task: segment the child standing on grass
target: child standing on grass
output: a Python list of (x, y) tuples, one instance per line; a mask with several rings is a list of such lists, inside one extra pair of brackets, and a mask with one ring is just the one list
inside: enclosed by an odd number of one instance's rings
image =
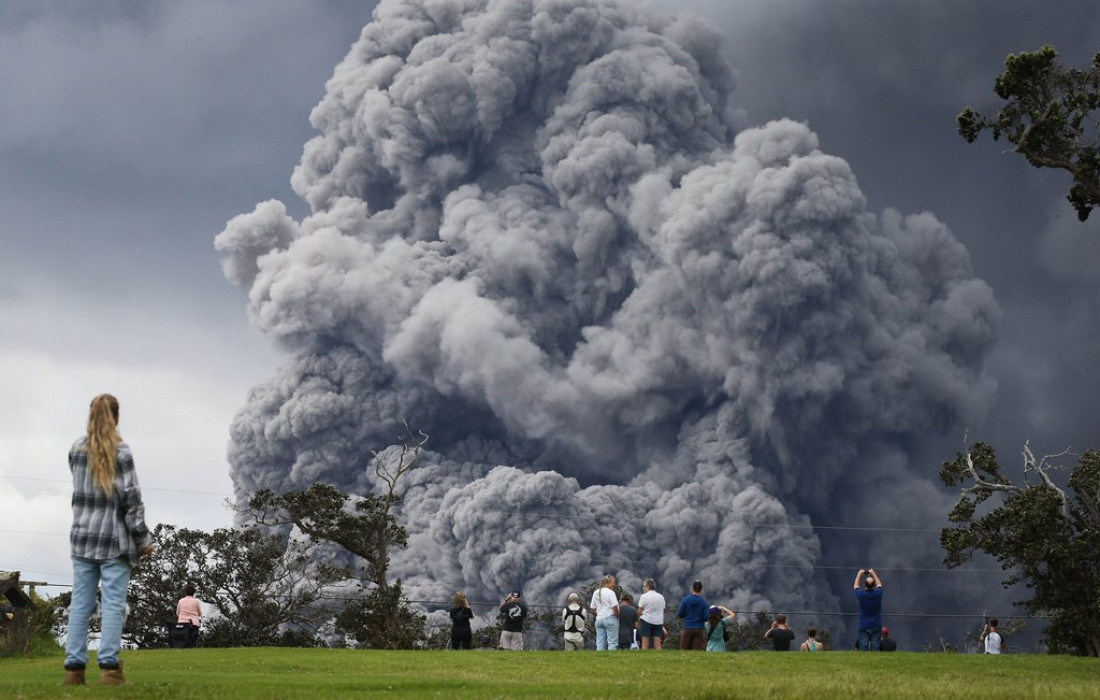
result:
[(91, 401), (86, 435), (75, 441), (69, 453), (69, 462), (73, 483), (72, 507), (73, 515), (70, 538), (73, 567), (73, 584), (65, 651), (65, 685), (84, 685), (88, 655), (87, 645), (90, 616), (96, 604), (96, 590), (101, 589), (102, 616), (100, 645), (97, 657), (100, 685), (120, 685), (125, 682), (119, 656), (127, 590), (132, 567), (154, 550), (144, 519), (144, 507), (130, 448), (118, 435), (119, 405), (115, 397), (104, 393)]

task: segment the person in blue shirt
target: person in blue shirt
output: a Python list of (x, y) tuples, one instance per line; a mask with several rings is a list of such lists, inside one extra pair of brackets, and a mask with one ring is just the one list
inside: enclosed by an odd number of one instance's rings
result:
[(859, 569), (854, 581), (854, 593), (859, 606), (857, 649), (861, 651), (879, 651), (881, 642), (883, 586), (881, 580), (873, 569)]
[(701, 596), (703, 586), (700, 581), (694, 581), (692, 585), (692, 593), (682, 599), (677, 611), (677, 616), (683, 620), (683, 627), (680, 638), (680, 650), (704, 650), (706, 646), (706, 637), (704, 628), (708, 618), (709, 607), (706, 600)]

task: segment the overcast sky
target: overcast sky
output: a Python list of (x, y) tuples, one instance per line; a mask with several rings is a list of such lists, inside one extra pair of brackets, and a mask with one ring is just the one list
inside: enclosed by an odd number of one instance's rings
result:
[[(297, 219), (308, 211), (287, 184), (311, 130), (307, 115), (324, 93), (324, 83), (370, 16), (374, 2), (294, 0), (69, 3), (17, 1), (0, 4), (0, 527), (0, 569), (21, 570), (27, 579), (69, 582), (67, 447), (84, 429), (88, 400), (98, 392), (114, 392), (122, 402), (121, 433), (133, 447), (147, 502), (147, 521), (208, 529), (231, 524), (222, 502), (231, 492), (225, 456), (230, 418), (242, 406), (249, 387), (272, 375), (280, 354), (248, 324), (242, 293), (223, 279), (212, 241), (228, 219), (271, 197), (286, 202)], [(1100, 217), (1081, 225), (1064, 199), (1069, 176), (1034, 169), (989, 140), (969, 146), (955, 133), (954, 117), (963, 106), (992, 107), (992, 83), (1008, 53), (1053, 43), (1072, 64), (1083, 65), (1100, 47), (1100, 4), (1091, 1), (922, 3), (869, 0), (682, 0), (657, 5), (695, 10), (726, 30), (729, 56), (739, 71), (738, 99), (751, 126), (784, 116), (809, 123), (825, 152), (848, 160), (873, 211), (934, 212), (969, 250), (976, 273), (993, 287), (1003, 313), (998, 343), (987, 361), (999, 384), (998, 399), (984, 425), (958, 426), (958, 434), (928, 436), (929, 475), (962, 444), (962, 432), (993, 443), (1010, 466), (1027, 438), (1038, 453), (1100, 446), (1095, 416), (1100, 408)]]

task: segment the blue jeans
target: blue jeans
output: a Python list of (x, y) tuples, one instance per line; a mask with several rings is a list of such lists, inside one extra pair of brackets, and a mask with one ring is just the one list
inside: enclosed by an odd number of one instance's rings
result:
[(618, 650), (618, 641), (619, 621), (617, 617), (610, 616), (605, 618), (597, 619), (595, 624), (597, 636), (597, 650)]
[(66, 652), (65, 663), (66, 668), (85, 667), (88, 661), (87, 647), (90, 617), (96, 605), (96, 590), (101, 586), (101, 630), (99, 650), (97, 654), (98, 666), (110, 668), (117, 667), (126, 605), (126, 596), (132, 568), (126, 557), (105, 561), (92, 560), (73, 556), (73, 586), (65, 648)]
[(881, 628), (865, 628), (859, 630), (858, 637), (858, 642), (857, 646), (860, 651), (880, 651), (881, 647)]

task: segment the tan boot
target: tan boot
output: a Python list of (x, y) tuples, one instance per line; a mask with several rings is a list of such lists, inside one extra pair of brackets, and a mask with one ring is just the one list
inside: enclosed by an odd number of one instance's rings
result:
[(99, 683), (100, 686), (114, 686), (123, 685), (125, 681), (121, 662), (120, 661), (118, 667), (113, 669), (105, 668), (100, 668)]
[(85, 685), (85, 669), (81, 668), (82, 669), (66, 669), (64, 684), (67, 685)]

